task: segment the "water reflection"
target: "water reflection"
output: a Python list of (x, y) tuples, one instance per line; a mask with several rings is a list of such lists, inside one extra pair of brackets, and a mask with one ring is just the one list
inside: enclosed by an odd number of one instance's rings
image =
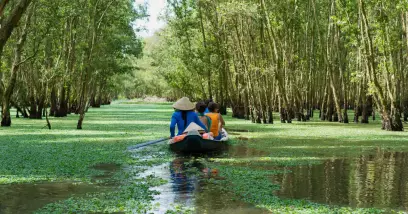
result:
[(268, 152), (247, 147), (243, 144), (240, 145), (230, 146), (228, 149), (228, 153), (225, 153), (223, 157), (235, 158), (239, 158), (258, 157), (266, 157), (270, 154)]
[(408, 209), (408, 153), (404, 152), (385, 152), (380, 150), (374, 155), (363, 155), (358, 158), (350, 159), (336, 159), (328, 160), (319, 165), (311, 165), (292, 167), (286, 167), (285, 170), (291, 170), (293, 173), (286, 173), (277, 175), (272, 178), (274, 183), (281, 183), (281, 189), (276, 193), (280, 196), (284, 198), (305, 199), (321, 203), (339, 205), (344, 205), (354, 207), (370, 207), (383, 208), (404, 209)]
[(166, 184), (152, 189), (160, 192), (160, 194), (156, 196), (153, 204), (157, 204), (156, 208), (152, 211), (155, 213), (165, 213), (169, 208), (176, 204), (180, 204), (185, 207), (194, 208), (196, 213), (266, 213), (263, 210), (257, 209), (252, 206), (235, 199), (234, 195), (226, 191), (220, 186), (213, 182), (208, 182), (208, 179), (223, 179), (219, 174), (217, 169), (213, 169), (206, 167), (200, 159), (179, 157), (169, 163), (154, 167), (145, 172), (144, 177), (151, 174), (170, 181)]
[[(187, 174), (187, 169), (185, 160), (177, 158), (170, 163), (171, 186), (173, 192), (178, 193), (175, 195), (175, 199), (178, 203), (191, 204), (193, 196), (195, 190), (197, 190), (199, 181), (198, 177), (194, 172), (190, 172), (190, 175)], [(200, 168), (204, 168), (202, 164), (196, 161), (193, 161), (190, 167), (194, 169), (195, 168), (199, 169)]]

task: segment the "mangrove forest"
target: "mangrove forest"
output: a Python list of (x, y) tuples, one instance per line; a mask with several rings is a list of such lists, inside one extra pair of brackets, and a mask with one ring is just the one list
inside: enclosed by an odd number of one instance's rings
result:
[(0, 214), (130, 213), (151, 214), (228, 214), (307, 213), (329, 214), (408, 213), (408, 207), (408, 110), (408, 0), (0, 0)]

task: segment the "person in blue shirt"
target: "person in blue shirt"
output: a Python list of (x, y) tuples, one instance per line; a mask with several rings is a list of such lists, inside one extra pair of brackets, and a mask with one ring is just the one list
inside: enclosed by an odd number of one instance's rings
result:
[(188, 126), (190, 123), (194, 122), (205, 130), (205, 132), (209, 132), (208, 131), (206, 127), (201, 121), (197, 115), (194, 111), (195, 107), (193, 103), (191, 103), (189, 99), (187, 97), (183, 97), (174, 104), (173, 107), (175, 111), (172, 116), (170, 126), (170, 131), (171, 137), (172, 139), (175, 135), (175, 129), (177, 125), (178, 130), (178, 134), (176, 135), (181, 135)]

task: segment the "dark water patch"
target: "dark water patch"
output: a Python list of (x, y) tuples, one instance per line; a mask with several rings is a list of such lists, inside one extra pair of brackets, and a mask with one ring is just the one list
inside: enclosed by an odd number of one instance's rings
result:
[(99, 186), (81, 183), (70, 183), (38, 183), (22, 184), (0, 185), (0, 213), (5, 214), (31, 213), (41, 208), (47, 204), (66, 199), (75, 196), (84, 196), (90, 192), (104, 191), (108, 188)]
[(311, 165), (305, 165), (293, 167), (284, 167), (283, 169), (292, 172), (274, 175), (272, 179), (273, 182), (281, 185), (281, 189), (275, 193), (282, 198), (299, 199), (304, 199), (325, 204), (346, 206), (362, 208), (372, 208), (397, 209), (408, 210), (408, 152), (385, 152), (380, 150), (372, 155), (363, 155), (357, 158), (343, 159), (334, 159), (323, 161), (323, 164)]

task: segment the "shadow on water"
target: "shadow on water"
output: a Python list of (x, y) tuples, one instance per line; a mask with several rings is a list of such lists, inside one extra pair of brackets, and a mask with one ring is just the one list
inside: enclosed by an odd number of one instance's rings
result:
[(104, 181), (108, 181), (116, 171), (120, 169), (120, 166), (113, 164), (100, 164), (91, 168), (98, 170), (100, 170), (104, 173), (101, 175), (95, 176), (91, 179), (94, 181), (102, 181), (97, 184), (93, 184), (74, 182), (42, 182), (18, 184), (0, 185), (0, 214), (7, 214), (32, 213), (46, 205), (57, 201), (67, 199), (74, 196), (84, 196), (88, 193), (95, 192), (107, 191), (111, 190), (113, 184)]
[(341, 205), (345, 206), (367, 208), (372, 207), (390, 209), (408, 209), (408, 153), (404, 152), (386, 152), (379, 150), (375, 155), (363, 155), (357, 158), (347, 159), (337, 159), (327, 160), (318, 165), (308, 165), (293, 167), (285, 167), (285, 171), (290, 169), (291, 173), (279, 174), (272, 177), (273, 182), (281, 185), (281, 189), (275, 193), (282, 198), (301, 199), (305, 199), (315, 202), (333, 205)]
[(242, 147), (228, 147), (226, 151), (219, 153), (214, 153), (200, 156), (196, 154), (192, 156), (177, 154), (173, 160), (167, 163), (150, 168), (141, 175), (143, 177), (153, 175), (168, 181), (167, 184), (152, 188), (161, 194), (155, 196), (153, 204), (156, 206), (152, 211), (154, 213), (165, 213), (167, 210), (175, 205), (182, 205), (183, 207), (195, 209), (195, 213), (204, 213), (227, 214), (232, 213), (236, 214), (245, 213), (268, 213), (264, 210), (260, 209), (241, 201), (232, 193), (227, 191), (225, 187), (221, 186), (215, 182), (208, 182), (211, 180), (220, 180), (224, 178), (219, 175), (219, 169), (208, 168), (205, 163), (209, 158), (230, 156), (237, 156), (246, 155), (250, 149)]

